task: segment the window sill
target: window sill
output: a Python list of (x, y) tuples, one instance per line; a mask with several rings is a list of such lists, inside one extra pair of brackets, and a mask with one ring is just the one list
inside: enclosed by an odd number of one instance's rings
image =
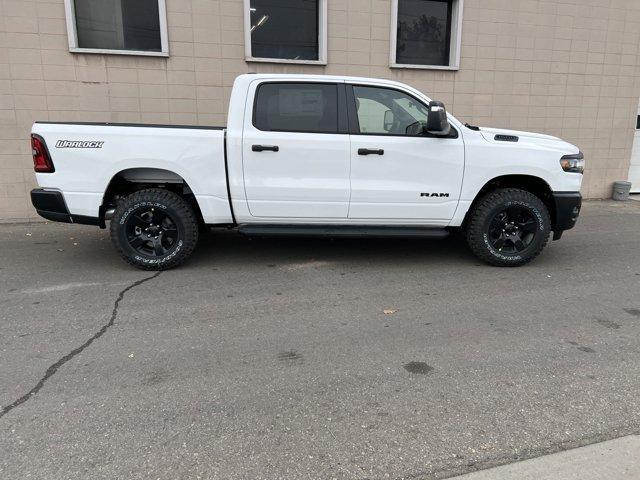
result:
[(455, 71), (459, 71), (460, 67), (455, 65), (451, 66), (427, 65), (403, 64), (391, 63), (389, 68), (406, 69), (411, 69), (434, 70)]
[(102, 54), (117, 55), (141, 56), (164, 57), (169, 57), (169, 53), (167, 52), (141, 51), (131, 50), (96, 49), (92, 48), (71, 48), (68, 50), (72, 53)]
[(301, 60), (289, 59), (267, 58), (249, 57), (245, 57), (245, 61), (249, 63), (268, 63), (291, 64), (298, 64), (315, 65), (319, 65), (326, 66), (327, 64), (326, 60)]

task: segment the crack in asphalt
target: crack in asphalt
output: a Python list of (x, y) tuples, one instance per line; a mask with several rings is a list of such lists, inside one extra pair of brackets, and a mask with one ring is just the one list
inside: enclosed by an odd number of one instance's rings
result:
[(29, 400), (38, 393), (45, 384), (49, 378), (57, 372), (59, 368), (79, 354), (95, 341), (101, 337), (114, 324), (117, 317), (120, 303), (128, 291), (142, 284), (159, 276), (163, 272), (157, 272), (153, 275), (134, 282), (120, 291), (115, 301), (109, 321), (105, 324), (91, 337), (81, 345), (77, 347), (48, 367), (44, 375), (31, 390), (8, 405), (3, 407), (0, 413), (1, 418), (15, 408)]

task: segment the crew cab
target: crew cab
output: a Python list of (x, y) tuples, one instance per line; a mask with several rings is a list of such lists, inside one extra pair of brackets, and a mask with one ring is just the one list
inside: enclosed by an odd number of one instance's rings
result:
[(476, 127), (464, 124), (446, 112), (444, 105), (409, 86), (389, 80), (313, 75), (247, 74), (236, 78), (231, 94), (227, 127), (148, 125), (139, 124), (35, 122), (31, 138), (36, 177), (39, 187), (30, 193), (37, 213), (49, 220), (109, 227), (113, 243), (125, 260), (139, 268), (161, 270), (183, 263), (195, 249), (200, 231), (207, 227), (234, 228), (247, 235), (288, 235), (445, 237), (453, 230), (461, 230), (475, 255), (496, 266), (522, 266), (542, 252), (552, 232), (555, 240), (575, 225), (580, 211), (584, 158), (578, 147), (548, 135)]

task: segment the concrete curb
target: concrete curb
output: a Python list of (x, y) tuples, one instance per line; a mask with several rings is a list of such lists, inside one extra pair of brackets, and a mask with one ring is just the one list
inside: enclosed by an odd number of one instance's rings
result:
[(635, 480), (640, 479), (640, 435), (632, 435), (612, 440), (520, 462), (456, 477), (450, 480), (604, 480)]

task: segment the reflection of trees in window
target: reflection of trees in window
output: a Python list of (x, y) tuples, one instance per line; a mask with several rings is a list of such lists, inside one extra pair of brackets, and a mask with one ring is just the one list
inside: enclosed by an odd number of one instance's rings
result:
[(403, 54), (407, 47), (406, 42), (409, 41), (419, 42), (438, 43), (443, 41), (444, 37), (443, 26), (435, 16), (428, 16), (423, 14), (418, 19), (412, 20), (411, 25), (406, 21), (401, 21), (398, 25), (398, 51)]
[(453, 6), (453, 0), (398, 0), (398, 9), (396, 39), (396, 62), (403, 64), (430, 65), (449, 65), (451, 27)]
[(162, 51), (160, 27), (158, 0), (74, 0), (74, 6), (78, 44), (79, 48), (95, 48), (117, 50)]

